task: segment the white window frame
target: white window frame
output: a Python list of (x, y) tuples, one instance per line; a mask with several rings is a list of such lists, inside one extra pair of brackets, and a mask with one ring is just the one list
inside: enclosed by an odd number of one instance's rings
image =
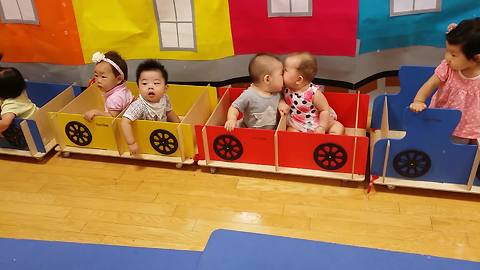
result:
[[(36, 6), (34, 0), (0, 0), (0, 21), (4, 23), (30, 24), (39, 25), (38, 13), (36, 9)], [(10, 2), (11, 5), (15, 3), (17, 8), (16, 10), (19, 14), (22, 17), (18, 19), (9, 19), (10, 16), (8, 16), (4, 13), (6, 13), (5, 6), (5, 2)], [(20, 5), (20, 2), (27, 5), (32, 9), (28, 11), (32, 13), (33, 19), (28, 19), (24, 18), (25, 14), (27, 11), (26, 10), (22, 10), (23, 5)]]
[[(161, 14), (156, 0), (153, 0), (155, 9), (155, 14), (157, 22), (159, 38), (160, 43), (160, 47), (162, 51), (197, 51), (197, 44), (196, 40), (194, 12), (193, 0), (189, 0), (191, 9), (191, 20), (179, 19), (182, 14), (177, 14), (177, 9), (175, 5), (177, 0), (169, 0), (173, 5), (173, 11), (172, 13), (173, 17), (169, 18), (161, 18)], [(167, 28), (172, 29), (172, 26), (176, 32), (176, 45), (168, 44), (164, 44), (168, 42), (162, 41), (162, 29), (165, 31)], [(179, 28), (186, 27), (189, 29), (190, 25), (192, 30), (191, 36), (187, 38), (191, 38), (191, 42), (192, 46), (182, 46), (181, 42), (181, 35), (179, 35)]]
[(436, 6), (435, 8), (427, 9), (420, 9), (416, 7), (416, 3), (422, 0), (412, 0), (412, 6), (410, 10), (398, 12), (394, 11), (394, 6), (395, 2), (404, 1), (406, 0), (390, 0), (390, 16), (399, 16), (415, 14), (427, 13), (436, 12), (440, 12), (442, 8), (442, 0), (436, 0)]
[(268, 0), (268, 17), (301, 17), (312, 16), (312, 0), (306, 0), (308, 4), (308, 10), (305, 12), (298, 12), (292, 11), (292, 2), (297, 0), (283, 0), (289, 2), (289, 8), (290, 10), (286, 12), (275, 12), (272, 10), (273, 8), (272, 2), (277, 1), (279, 0)]

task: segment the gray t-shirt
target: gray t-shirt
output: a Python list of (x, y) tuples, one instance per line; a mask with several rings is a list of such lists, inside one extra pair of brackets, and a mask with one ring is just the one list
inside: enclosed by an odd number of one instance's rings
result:
[(272, 96), (266, 97), (261, 95), (251, 87), (248, 87), (231, 105), (243, 113), (242, 127), (266, 129), (275, 129), (278, 121), (278, 116), (277, 111), (279, 102), (282, 97), (280, 92), (272, 93)]

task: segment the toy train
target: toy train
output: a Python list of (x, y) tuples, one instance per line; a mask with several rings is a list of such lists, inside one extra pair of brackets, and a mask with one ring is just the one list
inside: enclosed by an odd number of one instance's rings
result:
[[(407, 107), (418, 89), (433, 74), (433, 68), (421, 67), (402, 67), (399, 72), (401, 91), (395, 95), (382, 95), (376, 98), (373, 104), (370, 129), (368, 123), (369, 95), (358, 93), (324, 93), (330, 105), (337, 113), (338, 119), (346, 128), (345, 135), (298, 133), (286, 132), (286, 118), (282, 117), (276, 130), (237, 128), (230, 133), (224, 129), (228, 108), (244, 89), (238, 88), (216, 88), (204, 86), (170, 85), (168, 93), (173, 107), (181, 119), (181, 123), (173, 123), (137, 120), (132, 126), (140, 148), (140, 155), (130, 156), (119, 126), (121, 117), (96, 117), (91, 123), (82, 118), (86, 109), (103, 109), (103, 97), (94, 84), (78, 95), (74, 95), (72, 86), (62, 91), (42, 92), (43, 101), (37, 101), (33, 92), (28, 93), (41, 109), (32, 119), (16, 119), (12, 129), (17, 128), (0, 143), (0, 154), (18, 154), (40, 158), (57, 144), (56, 150), (66, 156), (70, 153), (78, 153), (151, 160), (176, 163), (178, 168), (197, 161), (199, 165), (209, 167), (212, 173), (218, 168), (229, 168), (340, 179), (347, 181), (364, 181), (369, 174), (371, 184), (381, 184), (389, 187), (402, 186), (472, 193), (480, 193), (479, 161), (480, 153), (478, 145), (460, 145), (450, 142), (450, 136), (460, 117), (460, 111), (451, 110), (429, 109), (418, 114), (410, 112)], [(129, 82), (129, 87), (136, 96), (138, 91), (135, 84)]]
[(439, 109), (428, 109), (421, 113), (414, 113), (408, 110), (408, 106), (422, 85), (433, 73), (435, 69), (428, 67), (407, 67), (400, 68), (399, 75), (401, 86), (400, 94), (378, 96), (374, 102), (372, 112), (371, 131), (371, 147), (372, 159), (371, 166), (372, 182), (387, 185), (391, 188), (398, 186), (403, 186), (463, 192), (480, 193), (479, 161), (480, 157), (479, 142), (477, 138), (477, 145), (454, 144), (451, 140), (451, 135), (460, 119), (461, 112), (457, 110)]

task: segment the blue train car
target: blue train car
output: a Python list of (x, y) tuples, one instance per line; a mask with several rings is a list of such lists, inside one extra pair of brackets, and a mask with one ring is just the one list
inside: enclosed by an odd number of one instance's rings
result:
[(49, 117), (48, 112), (58, 111), (71, 101), (77, 95), (81, 92), (80, 86), (71, 86), (63, 84), (38, 83), (32, 82), (27, 82), (27, 94), (32, 101), (39, 109), (33, 116), (27, 119), (16, 118), (8, 129), (3, 132), (0, 138), (0, 153), (3, 154), (32, 157), (39, 159), (43, 158), (50, 150), (54, 148), (56, 144), (55, 137), (55, 133), (51, 125), (51, 121)]
[(371, 133), (371, 171), (373, 183), (388, 185), (389, 187), (402, 186), (462, 192), (480, 193), (479, 165), (480, 153), (478, 145), (468, 145), (452, 143), (451, 135), (461, 117), (461, 112), (457, 110), (443, 109), (428, 109), (420, 113), (413, 113), (408, 108), (416, 93), (423, 84), (434, 72), (434, 68), (406, 66), (400, 69), (400, 93), (381, 95), (375, 99), (372, 110)]

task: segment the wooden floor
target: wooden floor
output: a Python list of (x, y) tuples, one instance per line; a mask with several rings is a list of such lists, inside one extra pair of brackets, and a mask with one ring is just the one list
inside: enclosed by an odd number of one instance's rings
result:
[(187, 166), (177, 170), (174, 164), (138, 161), (74, 154), (69, 158), (63, 158), (57, 153), (51, 153), (44, 162), (9, 156), (0, 156), (0, 237), (65, 241), (74, 242), (195, 250), (203, 250), (210, 234), (214, 229), (222, 228), (286, 236), (398, 251), (480, 261), (480, 196), (476, 195), (400, 188), (391, 191), (382, 186), (377, 186), (375, 193), (365, 194), (363, 183), (345, 182), (304, 177), (221, 169), (214, 175), (203, 167)]

